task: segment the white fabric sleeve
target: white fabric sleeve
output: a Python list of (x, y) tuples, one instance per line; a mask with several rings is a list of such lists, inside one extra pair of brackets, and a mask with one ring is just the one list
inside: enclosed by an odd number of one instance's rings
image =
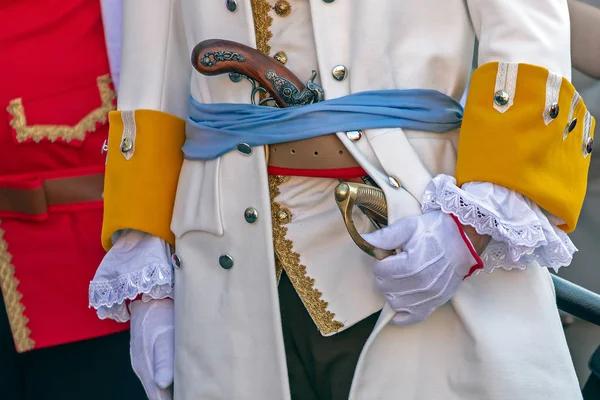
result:
[(531, 64), (543, 67), (570, 80), (571, 76), (570, 30), (569, 11), (566, 0), (466, 0), (473, 27), (479, 42), (478, 55), (478, 65), (483, 65), (489, 62), (500, 61)]
[(132, 300), (141, 295), (144, 302), (153, 299), (173, 298), (174, 289), (172, 255), (169, 244), (159, 238), (146, 233), (134, 230), (123, 230), (102, 261), (89, 287), (89, 305), (97, 310), (98, 318), (103, 319), (112, 319), (122, 323), (131, 319), (125, 300)]
[(122, 16), (123, 0), (101, 0), (101, 4), (103, 24), (108, 58), (111, 74), (115, 89), (118, 93), (119, 82), (120, 78), (121, 51), (122, 35)]
[(560, 267), (569, 265), (577, 249), (566, 234), (552, 223), (547, 215), (534, 202), (520, 194), (501, 186), (485, 182), (472, 182), (465, 184), (460, 188), (456, 186), (456, 181), (453, 177), (441, 174), (437, 176), (429, 183), (422, 200), (422, 208), (424, 213), (434, 210), (440, 210), (447, 214), (454, 214), (463, 225), (472, 226), (480, 235), (489, 235), (492, 239), (481, 257), (486, 271), (490, 272), (497, 268), (510, 269), (523, 269), (534, 260), (544, 267), (551, 268), (557, 271)]

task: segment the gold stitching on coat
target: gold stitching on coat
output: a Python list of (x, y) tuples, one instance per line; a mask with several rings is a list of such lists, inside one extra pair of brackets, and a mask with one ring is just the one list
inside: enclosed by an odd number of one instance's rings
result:
[(37, 143), (44, 139), (47, 139), (53, 142), (60, 138), (68, 142), (75, 139), (84, 141), (86, 133), (95, 131), (97, 123), (105, 123), (109, 112), (115, 109), (114, 101), (117, 96), (110, 86), (111, 80), (109, 74), (97, 77), (97, 84), (102, 102), (101, 106), (93, 110), (84, 117), (74, 126), (60, 125), (36, 125), (28, 126), (24, 107), (21, 98), (11, 100), (7, 108), (7, 110), (12, 117), (10, 124), (12, 128), (16, 131), (16, 138), (19, 143), (29, 140), (32, 140)]
[[(301, 264), (299, 254), (293, 251), (293, 242), (286, 238), (287, 229), (284, 225), (290, 221), (291, 212), (275, 202), (275, 198), (280, 194), (279, 185), (286, 181), (290, 177), (278, 176), (269, 176), (269, 185), (275, 254), (276, 276), (278, 281), (284, 269), (298, 294), (318, 328), (324, 334), (330, 334), (338, 331), (344, 327), (343, 323), (334, 320), (335, 314), (327, 310), (328, 303), (321, 299), (322, 293), (314, 287), (314, 280), (307, 275), (305, 266)], [(261, 53), (268, 56), (271, 50), (269, 42), (273, 35), (270, 29), (273, 19), (268, 13), (272, 8), (266, 0), (251, 0), (257, 48)], [(266, 94), (261, 93), (261, 99), (267, 98)]]
[[(267, 56), (269, 56), (271, 49), (269, 42), (272, 37), (272, 33), (270, 30), (273, 20), (269, 13), (272, 8), (266, 0), (251, 0), (255, 33), (256, 46), (258, 51)], [(259, 98), (261, 101), (271, 96), (262, 90), (259, 94)]]
[(15, 267), (11, 264), (12, 257), (8, 252), (8, 243), (3, 238), (4, 232), (0, 227), (0, 285), (8, 317), (16, 348), (19, 353), (25, 352), (34, 348), (35, 343), (30, 337), (31, 332), (27, 326), (29, 320), (24, 314), (25, 309), (21, 301), (22, 295), (18, 289), (19, 282), (15, 275)]
[(289, 177), (277, 176), (269, 176), (269, 185), (271, 204), (271, 212), (275, 253), (276, 257), (276, 271), (278, 279), (283, 268), (319, 330), (324, 334), (330, 334), (339, 331), (345, 325), (338, 321), (334, 320), (335, 314), (327, 310), (328, 303), (321, 299), (322, 293), (314, 287), (315, 280), (307, 275), (306, 267), (300, 263), (300, 255), (293, 250), (293, 242), (286, 238), (287, 230), (285, 224), (289, 222), (289, 218), (283, 218), (284, 215), (291, 215), (290, 211), (278, 204), (275, 200), (280, 193), (279, 186)]
[(251, 0), (255, 32), (255, 37), (258, 50), (263, 54), (268, 56), (271, 50), (269, 42), (272, 37), (272, 33), (270, 29), (273, 19), (269, 14), (269, 12), (272, 8), (266, 0)]

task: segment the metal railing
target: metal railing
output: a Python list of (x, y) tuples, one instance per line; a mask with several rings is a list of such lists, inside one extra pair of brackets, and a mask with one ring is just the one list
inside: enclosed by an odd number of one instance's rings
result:
[(593, 324), (600, 326), (600, 295), (584, 288), (554, 274), (552, 276), (556, 293), (556, 300), (558, 309)]

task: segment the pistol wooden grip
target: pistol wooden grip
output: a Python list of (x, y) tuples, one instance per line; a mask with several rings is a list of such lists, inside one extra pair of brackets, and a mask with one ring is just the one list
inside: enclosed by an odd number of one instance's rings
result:
[(272, 69), (278, 76), (286, 79), (293, 83), (301, 92), (306, 86), (290, 71), (272, 58), (264, 55), (257, 50), (245, 45), (230, 41), (218, 39), (210, 39), (199, 43), (194, 48), (192, 54), (192, 64), (197, 71), (205, 75), (217, 75), (227, 73), (236, 73), (244, 75), (258, 82), (258, 84), (268, 90), (280, 107), (285, 107), (285, 102), (274, 89), (272, 83), (266, 79), (265, 72)]

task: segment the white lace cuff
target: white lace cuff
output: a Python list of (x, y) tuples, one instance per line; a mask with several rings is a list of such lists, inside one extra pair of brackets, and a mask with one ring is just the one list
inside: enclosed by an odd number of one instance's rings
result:
[(89, 305), (97, 310), (97, 314), (100, 319), (113, 319), (119, 322), (125, 322), (131, 319), (126, 304), (126, 300), (133, 300), (142, 294), (142, 300), (146, 302), (152, 299), (172, 298), (174, 293), (174, 276), (169, 245), (159, 238), (137, 231), (125, 231), (119, 237), (114, 245), (104, 258), (89, 286)]
[(465, 184), (462, 188), (457, 188), (455, 178), (445, 175), (438, 175), (429, 183), (422, 200), (422, 208), (425, 213), (431, 210), (441, 210), (446, 213), (455, 215), (463, 225), (472, 226), (480, 235), (488, 235), (493, 239), (481, 257), (485, 265), (485, 270), (489, 272), (496, 268), (511, 269), (523, 269), (534, 260), (543, 266), (556, 270), (571, 263), (573, 254), (577, 250), (567, 235), (550, 222), (548, 218), (536, 204), (522, 195), (504, 187), (485, 182), (473, 182)]

